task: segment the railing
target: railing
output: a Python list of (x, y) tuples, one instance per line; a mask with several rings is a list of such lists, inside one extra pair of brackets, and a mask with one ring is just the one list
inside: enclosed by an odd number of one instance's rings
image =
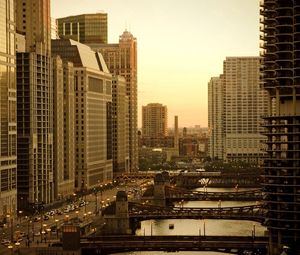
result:
[(81, 239), (82, 254), (90, 254), (87, 252), (97, 249), (102, 251), (106, 250), (111, 252), (116, 251), (141, 250), (154, 250), (171, 251), (188, 250), (190, 251), (201, 250), (236, 249), (243, 251), (247, 249), (259, 251), (261, 252), (258, 254), (267, 254), (268, 237), (242, 236), (97, 236), (99, 237)]
[(173, 218), (200, 219), (204, 218), (211, 219), (230, 219), (251, 220), (261, 222), (263, 222), (266, 213), (264, 209), (259, 205), (246, 206), (234, 207), (221, 207), (221, 205), (217, 208), (194, 208), (166, 207), (162, 207), (146, 205), (135, 203), (131, 203), (131, 205), (129, 208), (129, 217), (143, 220), (150, 219), (162, 219)]

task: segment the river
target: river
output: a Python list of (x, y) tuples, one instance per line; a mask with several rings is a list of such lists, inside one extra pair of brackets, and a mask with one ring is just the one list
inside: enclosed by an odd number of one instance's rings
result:
[[(227, 220), (199, 220), (172, 219), (168, 220), (153, 220), (143, 221), (141, 224), (141, 228), (136, 231), (136, 235), (205, 235), (232, 235), (251, 236), (254, 230), (256, 236), (262, 236), (266, 230), (260, 223), (249, 221)], [(233, 201), (190, 201), (184, 203), (182, 207), (219, 207), (217, 206), (226, 207), (231, 206), (252, 205), (257, 202)], [(224, 255), (229, 253), (211, 252), (167, 252), (169, 253), (153, 251), (153, 252), (146, 251), (144, 252), (135, 252), (121, 253), (118, 255), (148, 255), (165, 254), (188, 255)], [(234, 192), (236, 189), (224, 188), (208, 188), (207, 192)], [(174, 229), (169, 229), (169, 224), (174, 224)], [(198, 188), (197, 191), (203, 191), (203, 188)], [(246, 190), (250, 190), (248, 189), (239, 189), (239, 191)], [(177, 206), (182, 206), (178, 204)]]

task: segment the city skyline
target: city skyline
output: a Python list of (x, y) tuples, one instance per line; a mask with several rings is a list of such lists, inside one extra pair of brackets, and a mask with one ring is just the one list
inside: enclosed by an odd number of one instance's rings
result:
[(95, 13), (101, 11), (108, 13), (108, 43), (117, 43), (119, 35), (127, 28), (138, 40), (138, 62), (139, 66), (138, 73), (138, 107), (139, 115), (138, 126), (141, 127), (141, 106), (149, 103), (160, 102), (168, 106), (170, 119), (168, 126), (173, 127), (172, 116), (176, 115), (180, 117), (179, 127), (199, 125), (207, 127), (207, 83), (211, 77), (217, 75), (222, 72), (222, 60), (229, 56), (259, 56), (259, 1), (249, 0), (245, 1), (233, 0), (222, 1), (218, 0), (210, 1), (201, 1), (191, 0), (186, 3), (180, 0), (175, 3), (168, 0), (162, 2), (156, 1), (142, 1), (132, 0), (124, 2), (117, 0), (112, 2), (105, 0), (101, 1), (93, 0), (84, 3), (77, 0), (73, 1), (72, 6), (53, 0), (52, 5), (52, 17), (57, 18), (86, 13)]

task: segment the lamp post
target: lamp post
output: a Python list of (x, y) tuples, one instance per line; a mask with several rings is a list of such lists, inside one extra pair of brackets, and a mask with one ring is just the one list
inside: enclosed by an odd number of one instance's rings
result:
[(10, 254), (13, 255), (13, 245), (11, 244), (9, 244), (7, 248), (10, 250)]
[(57, 219), (55, 219), (56, 229), (56, 234), (58, 240), (58, 224), (59, 220)]
[(10, 229), (10, 240), (12, 244), (13, 242), (13, 217), (9, 214), (5, 216), (9, 219)]
[(17, 253), (19, 255), (19, 250), (20, 242), (17, 241), (15, 244), (16, 245)]

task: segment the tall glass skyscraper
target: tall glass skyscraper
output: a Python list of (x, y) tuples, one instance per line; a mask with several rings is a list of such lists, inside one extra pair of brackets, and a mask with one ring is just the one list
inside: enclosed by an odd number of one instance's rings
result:
[(0, 195), (0, 220), (3, 220), (8, 214), (13, 216), (16, 212), (16, 184), (17, 180), (16, 173), (17, 172), (16, 167), (16, 119), (16, 94), (15, 71), (16, 67), (15, 60), (15, 23), (14, 0), (0, 0)]
[(265, 201), (266, 207), (268, 211), (266, 222), (270, 236), (270, 254), (273, 255), (281, 254), (283, 247), (287, 246), (291, 249), (291, 254), (300, 254), (300, 135), (300, 0), (265, 0), (261, 2), (261, 26), (262, 52), (263, 60), (261, 68), (262, 70), (262, 83), (264, 87), (268, 92), (269, 102), (269, 115), (264, 118), (266, 130), (267, 142), (266, 141), (268, 157), (265, 161), (265, 180), (264, 184), (266, 196)]

